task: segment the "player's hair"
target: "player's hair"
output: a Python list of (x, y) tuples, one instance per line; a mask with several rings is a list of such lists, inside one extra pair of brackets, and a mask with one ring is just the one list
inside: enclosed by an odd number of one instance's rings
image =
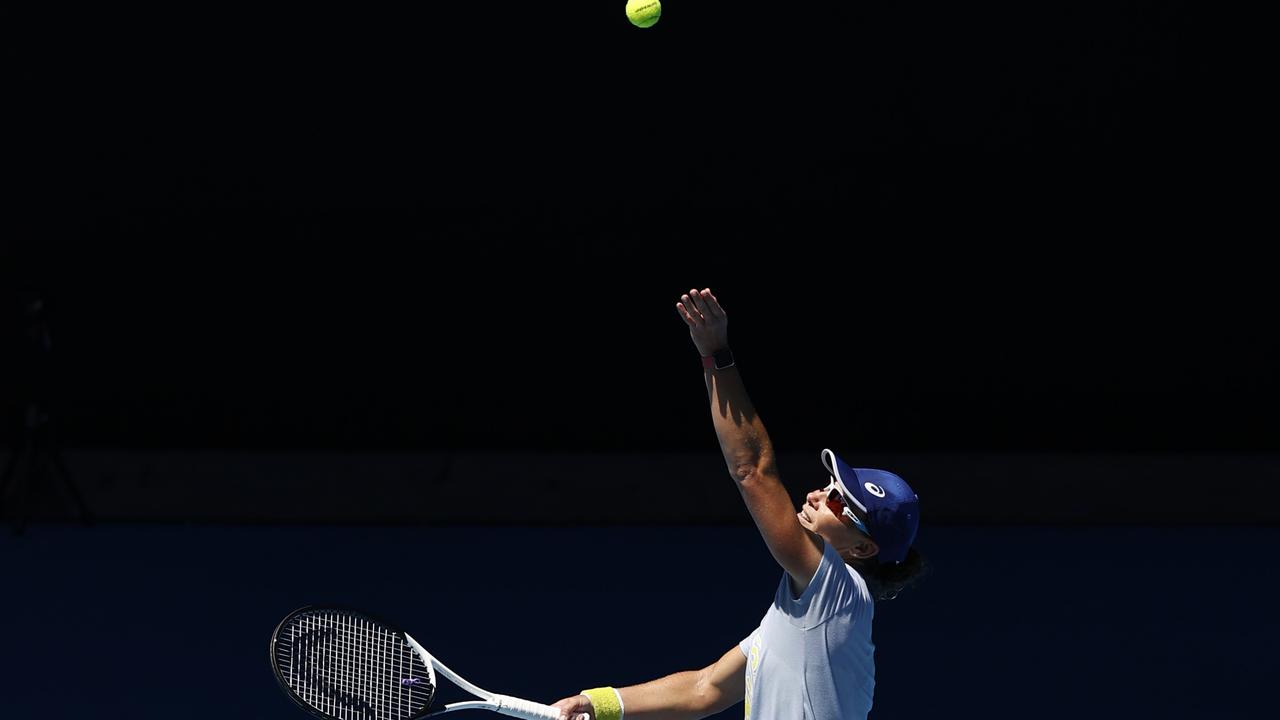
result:
[(895, 599), (904, 589), (918, 585), (932, 570), (931, 565), (922, 553), (912, 547), (903, 561), (897, 564), (881, 564), (874, 559), (860, 563), (856, 569), (867, 583), (869, 591), (875, 601)]

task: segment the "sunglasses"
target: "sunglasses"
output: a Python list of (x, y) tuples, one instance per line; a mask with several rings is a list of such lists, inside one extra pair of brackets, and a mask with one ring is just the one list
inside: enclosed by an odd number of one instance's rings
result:
[(852, 503), (847, 499), (841, 491), (833, 478), (825, 490), (827, 494), (827, 500), (829, 504), (837, 504), (840, 508), (840, 514), (850, 519), (858, 529), (870, 537), (870, 533), (864, 522), (853, 512), (850, 505), (856, 505), (864, 510), (861, 505), (856, 499), (851, 499)]

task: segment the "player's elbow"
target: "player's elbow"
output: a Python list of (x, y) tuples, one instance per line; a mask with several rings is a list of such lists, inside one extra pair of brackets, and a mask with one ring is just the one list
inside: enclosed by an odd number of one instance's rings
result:
[(693, 708), (699, 718), (705, 717), (719, 713), (727, 709), (742, 699), (741, 697), (733, 698), (721, 687), (713, 681), (713, 668), (707, 668), (699, 672), (695, 686)]
[(725, 450), (725, 456), (731, 475), (739, 482), (771, 473), (776, 474), (776, 465), (771, 444), (766, 434), (762, 430), (758, 433), (752, 432), (745, 433), (738, 444), (731, 450)]
[(752, 462), (741, 462), (732, 468), (731, 473), (736, 483), (744, 484), (757, 477), (758, 467), (756, 463)]
[(699, 675), (694, 690), (691, 708), (700, 719), (719, 711), (715, 709), (717, 703), (718, 689), (709, 680), (707, 671), (699, 672)]
[(743, 486), (758, 485), (779, 482), (776, 466), (771, 457), (765, 457), (746, 462), (738, 463), (733, 469), (733, 476), (736, 482)]

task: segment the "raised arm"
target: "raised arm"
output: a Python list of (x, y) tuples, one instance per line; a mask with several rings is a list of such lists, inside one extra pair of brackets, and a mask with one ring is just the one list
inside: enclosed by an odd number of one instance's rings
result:
[[(788, 493), (780, 481), (774, 451), (764, 424), (749, 399), (736, 364), (727, 368), (703, 370), (710, 401), (711, 416), (728, 469), (772, 555), (790, 576), (796, 591), (803, 591), (816, 571), (822, 556), (820, 546), (800, 524)], [(689, 327), (691, 338), (700, 355), (707, 357), (728, 347), (726, 313), (709, 288), (699, 291), (695, 289), (682, 296), (675, 308)]]
[[(717, 661), (698, 671), (684, 671), (642, 684), (618, 688), (626, 720), (641, 718), (648, 720), (696, 720), (722, 711), (744, 699), (746, 658), (738, 647), (733, 647)], [(583, 694), (557, 701), (553, 706), (560, 709), (562, 720), (580, 720), (584, 715), (596, 719), (596, 712), (589, 699)]]

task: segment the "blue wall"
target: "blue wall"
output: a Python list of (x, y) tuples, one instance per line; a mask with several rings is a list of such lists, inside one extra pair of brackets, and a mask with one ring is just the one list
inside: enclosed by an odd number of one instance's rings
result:
[[(710, 662), (748, 633), (764, 612), (780, 575), (753, 529), (742, 527), (540, 529), (107, 525), (92, 528), (39, 524), (22, 537), (1, 537), (4, 718), (122, 717), (149, 718), (306, 717), (278, 690), (267, 663), (267, 642), (276, 622), (297, 605), (346, 603), (401, 625), (448, 665), (485, 688), (549, 702), (595, 684), (627, 684)], [(937, 566), (927, 585), (877, 609), (878, 718), (1258, 717), (1276, 668), (1270, 649), (1279, 640), (1273, 559), (1280, 550), (1280, 529), (1022, 528), (936, 527), (923, 529), (918, 544)]]

